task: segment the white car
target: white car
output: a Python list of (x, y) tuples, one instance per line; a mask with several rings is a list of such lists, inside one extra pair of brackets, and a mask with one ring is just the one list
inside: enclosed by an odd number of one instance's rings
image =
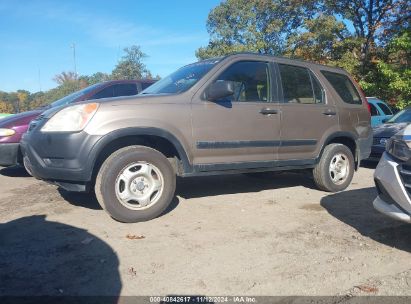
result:
[(411, 124), (389, 139), (386, 145), (386, 150), (383, 154), (374, 173), (374, 177), (378, 195), (373, 204), (376, 209), (390, 217), (404, 222), (411, 223)]

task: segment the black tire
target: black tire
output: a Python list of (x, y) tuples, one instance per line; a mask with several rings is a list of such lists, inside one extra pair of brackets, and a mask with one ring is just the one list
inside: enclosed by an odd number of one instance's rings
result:
[[(152, 219), (162, 214), (170, 204), (174, 196), (176, 185), (176, 175), (170, 163), (164, 155), (156, 150), (143, 146), (130, 146), (118, 150), (109, 156), (102, 165), (96, 177), (95, 192), (97, 199), (102, 208), (107, 212), (115, 219), (121, 222), (125, 222), (129, 223), (145, 221)], [(119, 200), (116, 194), (116, 181), (120, 173), (128, 166), (137, 162), (146, 162), (155, 166), (161, 173), (163, 177), (163, 189), (161, 194), (156, 203), (146, 209), (140, 210), (129, 209)]]
[[(355, 168), (353, 155), (350, 149), (346, 146), (342, 144), (330, 144), (325, 147), (323, 153), (319, 162), (313, 170), (313, 175), (314, 181), (318, 188), (321, 190), (329, 192), (338, 192), (343, 190), (347, 188), (350, 184), (352, 180)], [(341, 154), (345, 156), (348, 162), (348, 173), (345, 178), (346, 179), (340, 181), (340, 183), (335, 183), (332, 179), (330, 172), (330, 166), (331, 162), (337, 154)]]

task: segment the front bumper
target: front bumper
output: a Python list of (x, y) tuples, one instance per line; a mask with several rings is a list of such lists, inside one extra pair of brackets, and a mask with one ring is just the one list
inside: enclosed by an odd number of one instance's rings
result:
[(0, 166), (10, 166), (15, 165), (18, 163), (19, 159), (19, 154), (20, 144), (18, 143), (4, 143), (0, 144)]
[(377, 197), (373, 202), (373, 205), (375, 209), (384, 214), (394, 219), (409, 223), (411, 223), (411, 216), (405, 213), (400, 209), (394, 205), (388, 203), (383, 200), (378, 196)]
[(73, 133), (44, 133), (35, 131), (26, 133), (21, 140), (21, 148), (23, 155), (24, 164), (27, 170), (36, 178), (52, 182), (70, 191), (86, 191), (88, 182), (92, 179), (93, 168), (95, 159), (93, 152), (93, 148), (100, 138), (100, 136), (91, 136), (85, 132)]
[(374, 174), (374, 178), (377, 186), (378, 196), (373, 203), (375, 209), (390, 217), (404, 222), (411, 223), (411, 202), (410, 195), (406, 188), (399, 171), (400, 164), (393, 158), (385, 152), (382, 156)]

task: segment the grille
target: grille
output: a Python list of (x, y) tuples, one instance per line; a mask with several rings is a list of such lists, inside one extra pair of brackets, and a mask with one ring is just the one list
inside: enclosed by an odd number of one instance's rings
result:
[(385, 146), (385, 144), (382, 144), (380, 143), (381, 139), (385, 139), (388, 140), (388, 138), (382, 137), (374, 137), (373, 140), (373, 145), (376, 145)]
[(379, 145), (380, 143), (380, 139), (382, 139), (378, 137), (374, 137), (373, 140), (373, 145)]

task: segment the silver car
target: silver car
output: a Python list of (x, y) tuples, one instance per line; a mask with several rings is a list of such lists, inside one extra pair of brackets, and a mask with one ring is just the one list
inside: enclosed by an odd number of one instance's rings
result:
[(378, 195), (373, 204), (376, 209), (390, 217), (404, 222), (411, 223), (411, 125), (407, 127), (389, 139), (386, 146), (386, 150), (382, 156), (374, 173), (374, 177)]

